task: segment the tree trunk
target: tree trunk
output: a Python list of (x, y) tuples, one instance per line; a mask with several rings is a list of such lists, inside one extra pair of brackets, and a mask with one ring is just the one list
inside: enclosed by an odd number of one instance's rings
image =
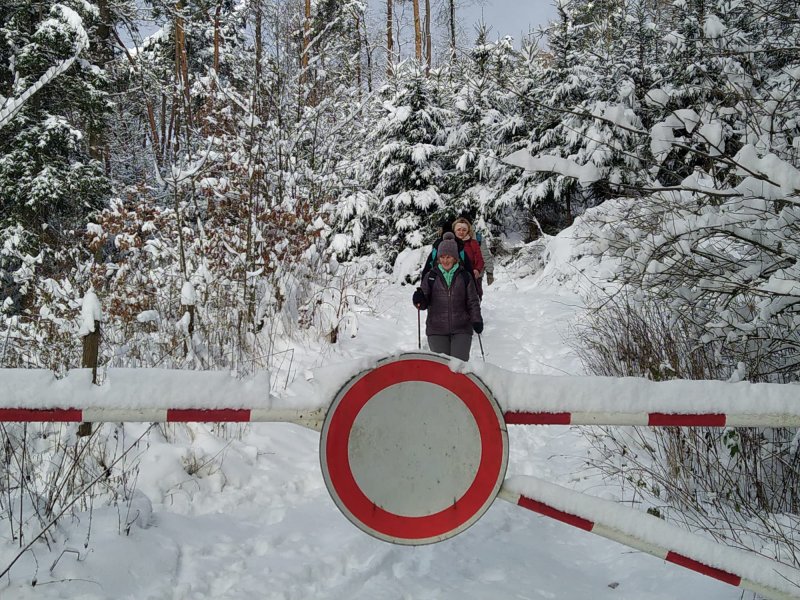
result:
[(220, 52), (220, 44), (221, 40), (220, 29), (220, 17), (222, 6), (221, 1), (216, 8), (214, 19), (214, 29), (213, 52), (213, 67), (215, 74), (219, 74)]
[(363, 30), (363, 47), (365, 48), (366, 62), (366, 68), (367, 90), (371, 94), (373, 87), (372, 81), (373, 73), (372, 55), (373, 47), (370, 45), (366, 21)]
[(359, 101), (361, 101), (362, 93), (362, 41), (360, 27), (360, 18), (358, 14), (355, 14), (354, 19), (355, 32), (357, 52), (356, 73), (356, 81), (358, 89), (358, 95)]
[(563, 6), (559, 6), (558, 11), (560, 18), (560, 24), (563, 42), (561, 50), (561, 54), (557, 63), (557, 67), (561, 69), (566, 69), (568, 66), (570, 49), (569, 26), (569, 20), (566, 11)]
[(429, 73), (432, 66), (432, 56), (431, 21), (431, 5), (430, 0), (425, 0), (425, 43), (426, 65), (426, 73)]
[(387, 21), (386, 25), (387, 45), (387, 76), (392, 77), (394, 71), (393, 66), (393, 0), (386, 0), (387, 10)]
[[(188, 60), (186, 50), (186, 42), (185, 35), (184, 20), (182, 12), (184, 8), (183, 0), (179, 0), (176, 4), (176, 14), (175, 33), (176, 53), (175, 57), (176, 67), (176, 78), (181, 88), (188, 127), (193, 127), (193, 122), (191, 110), (191, 100), (188, 70)], [(178, 129), (176, 125), (176, 138)]]
[(302, 60), (303, 78), (305, 81), (307, 71), (309, 64), (310, 26), (311, 28), (311, 0), (305, 0), (305, 17), (303, 27), (303, 43)]
[(109, 61), (113, 59), (113, 53), (111, 40), (112, 34), (111, 22), (112, 18), (108, 0), (98, 0), (96, 3), (99, 18), (95, 33), (92, 37), (93, 41), (96, 45), (95, 52), (97, 65), (104, 68)]
[[(108, 0), (98, 0), (96, 4), (98, 9), (98, 25), (90, 39), (95, 63), (103, 69), (113, 58), (111, 16)], [(95, 125), (89, 127), (89, 151), (92, 158), (103, 162), (106, 174), (110, 175), (111, 169), (110, 158), (110, 151), (105, 132), (101, 127)]]
[(420, 11), (419, 0), (412, 0), (413, 10), (413, 15), (415, 39), (415, 57), (418, 63), (422, 63), (422, 38), (420, 16)]
[(450, 43), (451, 61), (454, 61), (456, 56), (456, 36), (455, 13), (455, 0), (448, 0), (449, 4), (449, 19), (450, 39)]
[[(262, 30), (262, 23), (263, 19), (262, 12), (262, 4), (260, 1), (256, 3), (255, 28), (255, 58), (256, 62), (255, 67), (256, 82), (255, 83), (256, 89), (260, 89), (261, 84), (262, 68), (263, 47)], [(256, 95), (260, 98), (260, 93)]]

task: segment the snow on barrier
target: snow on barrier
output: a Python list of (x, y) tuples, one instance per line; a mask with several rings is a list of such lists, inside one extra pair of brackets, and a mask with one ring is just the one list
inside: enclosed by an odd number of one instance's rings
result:
[(0, 421), (60, 422), (289, 422), (320, 430), (327, 406), (321, 404), (296, 407), (282, 405), (270, 394), (270, 374), (262, 371), (247, 379), (237, 379), (226, 371), (203, 371), (122, 368), (106, 370), (103, 385), (92, 385), (92, 369), (73, 369), (64, 378), (56, 379), (52, 371), (29, 369), (0, 369)]
[(746, 551), (729, 547), (671, 525), (657, 517), (636, 511), (613, 502), (584, 494), (532, 477), (509, 478), (500, 490), (499, 497), (516, 505), (631, 547), (721, 581), (753, 591), (765, 597), (780, 600), (796, 598), (800, 595), (800, 571), (789, 566)]
[(477, 375), (493, 393), (504, 412), (507, 425), (559, 424), (564, 425), (610, 425), (746, 427), (800, 427), (800, 385), (739, 382), (674, 380), (658, 382), (636, 377), (554, 376), (521, 374), (484, 363), (457, 363), (450, 367)]
[[(27, 413), (31, 420), (138, 421), (196, 420), (209, 421), (297, 421), (318, 429), (331, 401), (342, 386), (357, 374), (376, 367), (383, 359), (360, 359), (320, 369), (293, 384), (279, 399), (270, 395), (269, 373), (260, 372), (250, 379), (238, 380), (227, 372), (154, 369), (107, 369), (103, 385), (92, 385), (91, 369), (72, 370), (63, 379), (56, 379), (51, 371), (30, 369), (0, 369), (0, 408), (8, 408), (6, 420), (23, 420)], [(656, 383), (647, 379), (580, 376), (549, 376), (521, 374), (485, 363), (470, 363), (439, 357), (454, 372), (474, 375), (492, 391), (508, 425), (536, 425), (540, 424), (747, 427), (800, 427), (800, 385), (675, 380)], [(74, 412), (59, 412), (54, 409), (69, 409)], [(191, 411), (205, 411), (194, 417)]]

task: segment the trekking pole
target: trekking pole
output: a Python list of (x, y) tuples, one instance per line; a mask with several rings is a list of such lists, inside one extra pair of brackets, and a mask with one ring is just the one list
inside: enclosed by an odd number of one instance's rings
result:
[(421, 323), (420, 310), (418, 307), (418, 348), (421, 349)]
[(483, 347), (482, 343), (482, 339), (480, 334), (478, 334), (478, 337), (480, 348), (483, 361), (485, 362), (485, 356)]

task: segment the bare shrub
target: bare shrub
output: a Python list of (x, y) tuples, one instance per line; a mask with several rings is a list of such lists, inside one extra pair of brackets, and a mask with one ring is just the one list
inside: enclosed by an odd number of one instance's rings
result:
[[(650, 512), (707, 533), (720, 540), (800, 566), (800, 540), (795, 532), (800, 521), (797, 431), (785, 428), (765, 429), (671, 428), (606, 427), (584, 430), (596, 450), (592, 465), (606, 476), (618, 478), (632, 501), (644, 504)], [(599, 376), (637, 376), (659, 381), (671, 379), (724, 379), (758, 371), (753, 365), (737, 363), (735, 355), (718, 340), (702, 344), (694, 315), (677, 316), (656, 300), (636, 298), (622, 292), (589, 312), (584, 321), (575, 328), (573, 342), (588, 371)], [(746, 357), (759, 360), (754, 352)]]
[[(139, 447), (150, 428), (132, 440), (126, 440), (123, 426), (107, 424), (96, 428), (90, 436), (77, 437), (77, 424), (43, 424), (13, 423), (0, 425), (0, 464), (4, 465), (0, 484), (0, 520), (9, 528), (8, 539), (19, 546), (20, 551), (8, 565), (0, 565), (0, 577), (9, 571), (16, 561), (37, 542), (42, 541), (51, 551), (54, 544), (64, 542), (61, 527), (62, 520), (88, 511), (90, 520), (95, 501), (100, 497), (111, 503), (124, 505), (134, 495), (139, 463), (130, 453)], [(88, 526), (84, 547), (88, 545), (92, 529)]]

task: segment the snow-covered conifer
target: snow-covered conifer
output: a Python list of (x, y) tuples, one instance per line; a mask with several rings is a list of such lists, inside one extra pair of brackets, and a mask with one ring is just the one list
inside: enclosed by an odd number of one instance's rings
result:
[(441, 106), (440, 99), (431, 79), (426, 76), (424, 69), (411, 60), (396, 67), (396, 78), (387, 85), (383, 92), (382, 116), (376, 125), (370, 142), (375, 151), (369, 170), (369, 185), (377, 200), (377, 207), (386, 228), (372, 234), (384, 235), (395, 252), (406, 246), (418, 247), (425, 243), (433, 231), (431, 216), (444, 207), (446, 200), (440, 190), (445, 170), (445, 153), (447, 110)]
[[(89, 59), (89, 33), (99, 17), (96, 6), (87, 2), (64, 3), (25, 1), (3, 5), (0, 10), (0, 109), (10, 108), (0, 130), (0, 249), (0, 277), (3, 294), (20, 299), (21, 287), (14, 282), (16, 270), (32, 264), (25, 256), (39, 256), (37, 272), (51, 276), (58, 267), (54, 252), (74, 247), (88, 214), (102, 206), (109, 194), (110, 184), (102, 159), (102, 149), (91, 143), (106, 126), (111, 106), (108, 99), (106, 73)], [(24, 95), (38, 81), (45, 83), (31, 95)], [(48, 72), (59, 65), (69, 66), (64, 72)]]

